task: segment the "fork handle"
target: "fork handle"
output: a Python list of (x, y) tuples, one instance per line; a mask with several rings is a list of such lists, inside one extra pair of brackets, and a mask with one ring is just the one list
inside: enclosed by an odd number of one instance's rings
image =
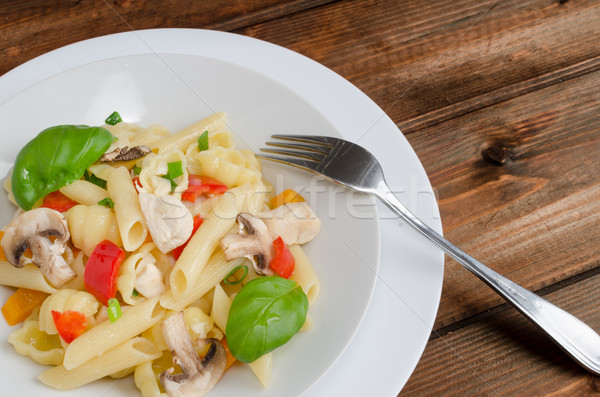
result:
[(600, 337), (594, 330), (577, 318), (501, 275), (475, 259), (447, 240), (424, 223), (407, 209), (393, 194), (385, 183), (381, 183), (375, 193), (379, 199), (408, 223), (459, 263), (477, 276), (547, 334), (554, 342), (583, 367), (600, 376)]

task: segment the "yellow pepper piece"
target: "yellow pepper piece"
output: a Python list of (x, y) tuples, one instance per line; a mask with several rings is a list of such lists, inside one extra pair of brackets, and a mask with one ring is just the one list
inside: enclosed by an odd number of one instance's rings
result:
[(12, 326), (22, 322), (32, 313), (34, 309), (41, 305), (48, 295), (49, 294), (43, 292), (20, 287), (16, 292), (11, 295), (1, 310), (9, 326)]
[(271, 208), (273, 209), (278, 207), (282, 205), (294, 202), (303, 202), (306, 200), (302, 196), (295, 191), (291, 189), (287, 189), (282, 192), (276, 196), (272, 198), (269, 202)]

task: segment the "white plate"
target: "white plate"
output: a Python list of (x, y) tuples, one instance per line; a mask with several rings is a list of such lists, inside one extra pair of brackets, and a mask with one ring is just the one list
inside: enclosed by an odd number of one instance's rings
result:
[[(56, 50), (18, 67), (0, 78), (0, 118), (13, 127), (9, 148), (0, 148), (0, 156), (5, 170), (16, 154), (15, 147), (25, 143), (26, 137), (15, 133), (24, 125), (40, 129), (54, 123), (99, 123), (106, 114), (117, 108), (131, 121), (164, 123), (175, 129), (211, 110), (228, 110), (231, 115), (231, 127), (255, 150), (269, 133), (282, 132), (338, 133), (369, 148), (382, 161), (389, 183), (404, 203), (435, 229), (441, 231), (437, 207), (429, 182), (415, 154), (391, 120), (361, 92), (335, 73), (302, 56), (271, 44), (241, 36), (211, 31), (169, 29), (132, 32), (93, 39)], [(307, 394), (312, 396), (327, 395), (395, 395), (410, 376), (425, 346), (437, 311), (443, 274), (443, 255), (382, 209), (379, 228), (382, 235), (381, 264), (372, 303), (353, 341), (335, 365)], [(317, 265), (323, 281), (323, 294), (314, 314), (319, 326), (311, 335), (319, 337), (315, 343), (308, 332), (283, 348), (277, 359), (272, 387), (264, 393), (254, 389), (252, 376), (242, 370), (229, 373), (214, 394), (236, 390), (256, 391), (262, 395), (299, 395), (324, 373), (343, 350), (356, 328), (368, 300), (369, 284), (357, 287), (361, 294), (356, 298), (339, 290), (341, 284), (346, 292), (355, 275), (373, 280), (377, 265), (377, 233), (373, 220), (356, 218), (373, 212), (371, 201), (358, 201), (348, 214), (345, 195), (334, 194), (335, 204), (330, 204), (329, 195), (315, 195), (314, 203), (321, 216), (334, 210), (336, 220), (327, 225), (365, 225), (360, 234), (353, 234), (347, 226), (341, 228), (350, 234), (337, 240), (333, 247), (310, 246), (312, 258), (317, 261), (332, 253), (349, 257), (354, 267), (351, 276), (337, 274), (333, 283), (325, 263)], [(28, 379), (35, 377), (35, 366), (15, 355), (4, 343), (1, 367), (25, 365)], [(283, 185), (294, 186), (311, 182), (307, 175), (286, 170)], [(123, 395), (118, 389), (126, 382), (117, 382), (109, 391), (104, 383), (98, 391), (104, 395)], [(321, 308), (332, 303), (340, 314), (327, 324), (327, 310)], [(65, 77), (68, 87), (77, 91), (77, 100), (73, 100), (72, 93), (55, 84)], [(291, 375), (287, 372), (294, 363), (301, 356), (302, 367)], [(214, 79), (203, 75), (203, 65), (211, 65)], [(338, 322), (345, 312), (356, 312), (340, 327)], [(161, 96), (149, 97), (141, 94), (154, 90), (160, 86)], [(46, 389), (31, 382), (32, 391), (48, 394)], [(89, 72), (104, 76), (100, 81), (89, 81)], [(282, 169), (269, 165), (267, 170), (273, 177)], [(50, 77), (51, 78), (18, 95), (22, 90)], [(173, 86), (179, 86), (176, 96), (168, 95)], [(139, 62), (148, 62), (150, 67), (139, 69)], [(68, 85), (79, 78), (82, 85)], [(23, 101), (29, 103), (26, 114)], [(65, 121), (64, 113), (73, 118)], [(149, 80), (151, 85), (138, 85)]]

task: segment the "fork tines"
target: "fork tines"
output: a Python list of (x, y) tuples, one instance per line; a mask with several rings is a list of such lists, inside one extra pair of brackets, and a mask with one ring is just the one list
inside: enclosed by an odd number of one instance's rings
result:
[(294, 141), (321, 144), (332, 147), (340, 139), (332, 137), (315, 135), (291, 135), (279, 134), (275, 134), (270, 137), (277, 139)]
[(335, 144), (336, 138), (332, 138), (323, 136), (305, 135), (272, 135), (271, 137), (279, 141), (275, 141), (265, 142), (270, 148), (260, 148), (261, 152), (281, 155), (286, 157), (275, 156), (262, 154), (257, 154), (257, 157), (313, 170), (329, 153)]

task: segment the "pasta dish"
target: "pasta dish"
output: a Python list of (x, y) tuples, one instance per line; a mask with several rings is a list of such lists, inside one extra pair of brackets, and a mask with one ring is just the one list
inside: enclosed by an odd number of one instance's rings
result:
[(296, 333), (310, 330), (313, 324), (309, 309), (319, 295), (319, 280), (302, 247), (319, 233), (321, 223), (305, 200), (293, 190), (275, 191), (263, 178), (259, 162), (250, 150), (237, 150), (224, 113), (217, 113), (173, 134), (162, 125), (139, 126), (124, 122), (116, 111), (102, 127), (63, 125), (45, 129), (22, 149), (4, 186), (17, 209), (11, 221), (0, 232), (0, 284), (15, 288), (1, 310), (8, 324), (15, 327), (8, 339), (18, 353), (50, 368), (39, 372), (38, 381), (58, 390), (70, 390), (105, 377), (118, 378), (132, 376), (143, 397), (203, 396), (210, 391), (232, 365), (248, 365), (264, 388), (269, 386), (274, 349), (288, 342)]

